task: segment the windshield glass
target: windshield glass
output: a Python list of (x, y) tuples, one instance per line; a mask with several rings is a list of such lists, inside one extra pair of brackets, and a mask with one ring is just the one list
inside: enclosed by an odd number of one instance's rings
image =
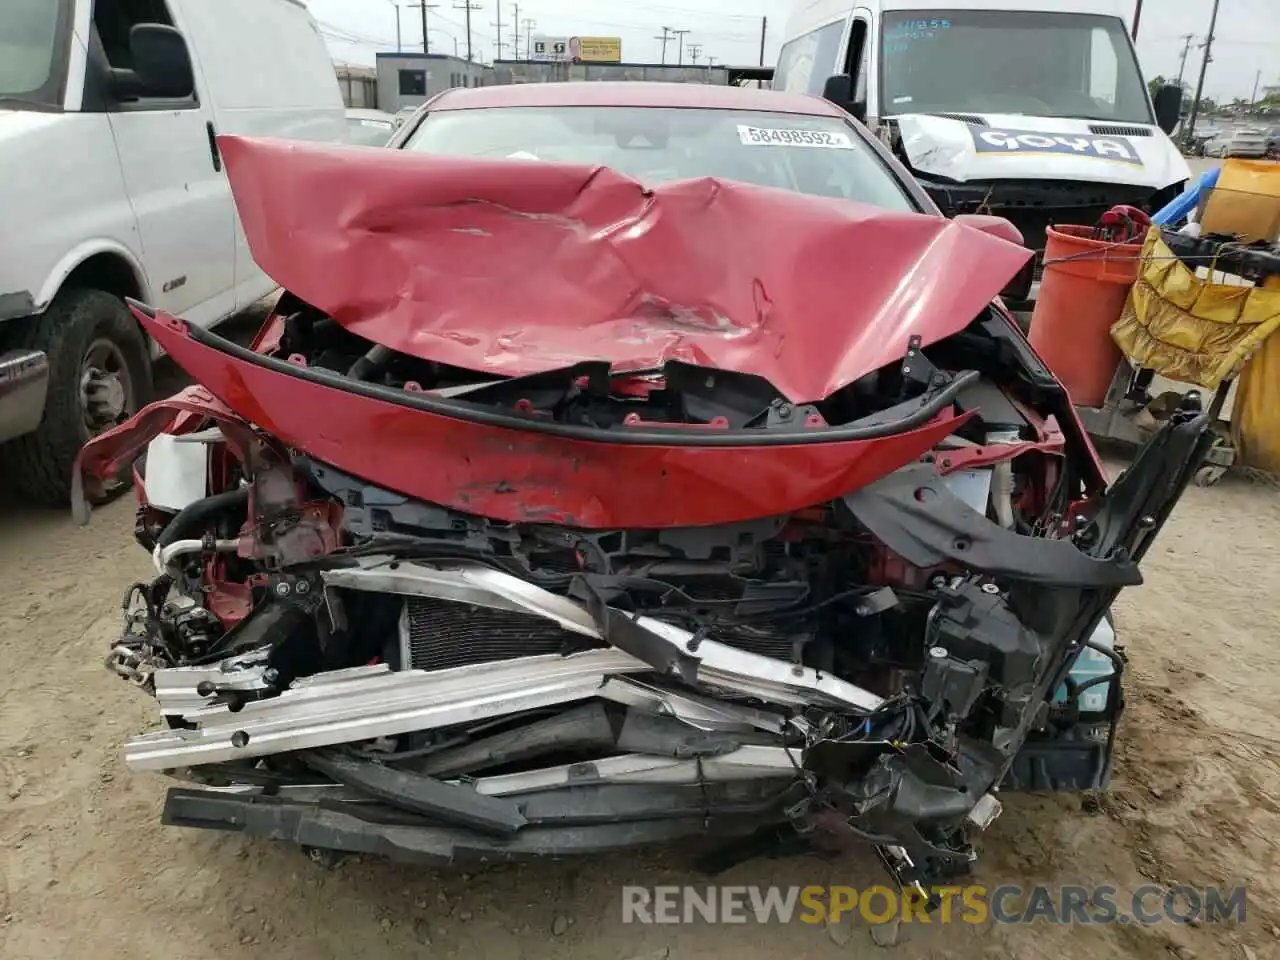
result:
[(58, 0), (0, 0), (0, 98), (29, 101), (46, 105), (57, 105), (60, 95), (60, 47), (59, 38), (62, 33), (62, 18), (65, 14), (65, 3)]
[(427, 116), (404, 145), (405, 149), (456, 156), (505, 157), (607, 166), (647, 184), (710, 176), (824, 196), (849, 199), (901, 211), (917, 209), (879, 157), (845, 124), (836, 118), (728, 110), (621, 107), (532, 107), (444, 111)]
[(390, 138), (393, 132), (393, 122), (369, 118), (349, 118), (347, 120), (347, 138), (350, 143), (359, 145), (384, 146)]
[(909, 113), (1002, 113), (1054, 117), (1075, 117), (1150, 125), (1152, 118), (1146, 91), (1122, 21), (1118, 18), (1092, 15), (1002, 11), (931, 11), (898, 12), (885, 15), (882, 37), (882, 115)]

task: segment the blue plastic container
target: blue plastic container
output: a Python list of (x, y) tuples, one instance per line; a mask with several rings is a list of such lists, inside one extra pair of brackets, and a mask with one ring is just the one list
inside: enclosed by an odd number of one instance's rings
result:
[[(1078, 686), (1097, 677), (1113, 677), (1115, 672), (1114, 664), (1108, 656), (1086, 646), (1078, 655), (1069, 672), (1070, 679)], [(1105, 710), (1109, 699), (1111, 682), (1103, 682), (1091, 687), (1079, 696), (1077, 707), (1083, 713), (1095, 713)], [(1105, 616), (1096, 629), (1091, 639), (1108, 650), (1114, 649), (1115, 635), (1111, 622)], [(1067, 688), (1065, 684), (1057, 692), (1054, 702), (1065, 703), (1067, 699)]]
[(1216, 184), (1221, 172), (1221, 167), (1216, 167), (1202, 173), (1200, 177), (1190, 183), (1184, 192), (1152, 216), (1152, 223), (1158, 226), (1168, 226), (1175, 225), (1187, 217), (1198, 205), (1202, 194), (1207, 190), (1211, 190)]

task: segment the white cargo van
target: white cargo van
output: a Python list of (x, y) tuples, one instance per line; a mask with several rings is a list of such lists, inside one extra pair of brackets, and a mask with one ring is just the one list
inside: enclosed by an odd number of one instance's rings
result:
[[(1191, 171), (1168, 135), (1178, 121), (1182, 91), (1171, 85), (1150, 98), (1123, 18), (1134, 10), (1130, 0), (798, 0), (788, 21), (773, 83), (775, 88), (819, 94), (839, 102), (875, 130), (908, 166), (946, 215), (981, 212), (1005, 216), (1021, 228), (1028, 246), (1042, 250), (1045, 226), (1052, 222), (1090, 224), (1115, 203), (1156, 209), (1180, 192)], [(1013, 300), (1026, 300), (1041, 260), (1039, 256), (1005, 294)]]
[(86, 438), (121, 421), (149, 399), (151, 350), (123, 301), (133, 296), (201, 325), (211, 325), (268, 294), (275, 285), (255, 266), (238, 219), (214, 137), (223, 133), (339, 141), (345, 137), (344, 105), (328, 52), (306, 7), (298, 0), (0, 0), (0, 266), (0, 443), (0, 476), (21, 492), (46, 501), (66, 501), (74, 456)]

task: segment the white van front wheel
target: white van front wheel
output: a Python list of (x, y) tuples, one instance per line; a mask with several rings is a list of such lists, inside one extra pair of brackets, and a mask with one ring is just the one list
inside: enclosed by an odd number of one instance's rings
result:
[[(22, 346), (43, 351), (48, 358), (50, 375), (43, 419), (36, 431), (0, 447), (0, 471), (16, 492), (30, 500), (60, 506), (70, 501), (72, 469), (78, 450), (89, 438), (124, 422), (152, 398), (151, 361), (145, 337), (121, 299), (100, 290), (70, 289), (61, 292), (41, 317), (31, 319)], [(110, 493), (125, 489), (128, 482), (121, 482)]]

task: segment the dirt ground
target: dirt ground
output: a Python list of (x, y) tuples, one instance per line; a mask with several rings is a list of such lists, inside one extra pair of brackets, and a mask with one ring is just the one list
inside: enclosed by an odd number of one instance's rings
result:
[[(127, 773), (120, 758), (124, 739), (155, 724), (152, 702), (102, 670), (101, 659), (117, 630), (121, 588), (148, 572), (147, 558), (131, 541), (132, 503), (120, 502), (97, 512), (88, 528), (77, 528), (66, 515), (34, 512), (0, 499), (0, 958), (181, 960), (437, 957), (620, 960), (874, 957), (895, 955), (875, 945), (866, 929), (801, 925), (639, 926), (621, 923), (621, 884), (705, 884), (684, 851), (532, 865), (477, 874), (408, 868), (363, 858), (326, 870), (289, 845), (158, 826), (165, 779)], [(903, 926), (896, 954), (919, 958), (1238, 958), (1280, 957), (1280, 733), (1275, 722), (1280, 701), (1280, 562), (1280, 490), (1230, 477), (1215, 489), (1191, 489), (1146, 563), (1147, 585), (1125, 593), (1115, 617), (1131, 658), (1129, 696), (1113, 789), (1102, 796), (1006, 796), (1004, 814), (987, 833), (976, 880), (981, 883), (1112, 884), (1124, 891), (1144, 882), (1249, 885), (1248, 921), (1238, 926)], [(879, 883), (878, 869), (867, 859), (835, 865), (812, 857), (741, 864), (720, 882), (743, 884)]]

